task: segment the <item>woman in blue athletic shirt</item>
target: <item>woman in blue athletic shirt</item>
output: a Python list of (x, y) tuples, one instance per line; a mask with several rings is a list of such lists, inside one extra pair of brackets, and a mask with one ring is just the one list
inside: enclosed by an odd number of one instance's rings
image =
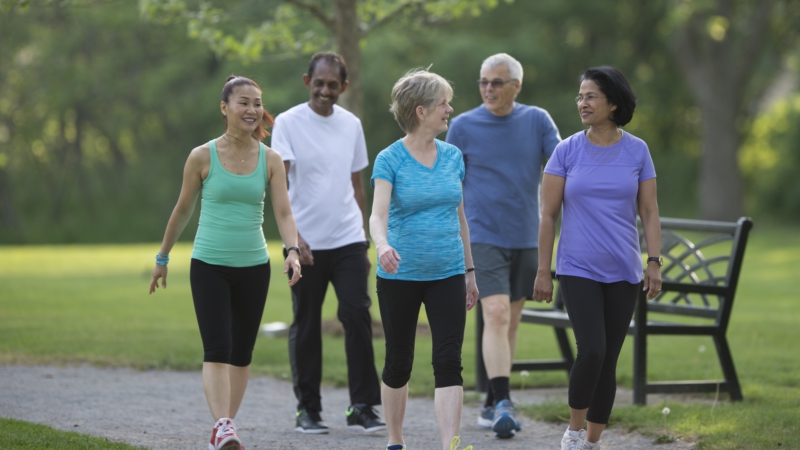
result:
[(469, 232), (463, 209), (462, 186), (465, 170), (461, 152), (458, 148), (434, 138), (447, 130), (452, 89), (448, 82), (438, 75), (418, 69), (401, 78), (393, 87), (391, 112), (406, 135), (379, 154), (375, 161), (371, 182), (375, 190), (370, 229), (378, 253), (377, 291), (386, 340), (385, 366), (382, 375), (382, 402), (389, 435), (388, 450), (405, 450), (402, 428), (414, 353), (414, 340), (420, 308), (424, 303), (432, 334), (436, 409), (444, 450), (457, 447), (463, 397), (461, 355), (467, 311), (475, 305), (478, 295), (469, 243)]

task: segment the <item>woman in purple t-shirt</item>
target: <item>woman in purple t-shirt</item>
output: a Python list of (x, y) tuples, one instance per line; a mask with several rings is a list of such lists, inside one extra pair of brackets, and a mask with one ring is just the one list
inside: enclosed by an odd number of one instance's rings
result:
[[(660, 225), (657, 202), (655, 171), (646, 143), (619, 128), (630, 122), (636, 105), (636, 98), (622, 73), (609, 65), (587, 69), (580, 77), (580, 91), (576, 99), (582, 123), (590, 128), (560, 142), (545, 168), (542, 186), (542, 216), (539, 232), (539, 270), (535, 281), (533, 298), (538, 301), (552, 302), (553, 286), (550, 272), (557, 219), (563, 205), (563, 213), (556, 271), (578, 348), (577, 357), (570, 374), (569, 390), (570, 424), (560, 444), (563, 450), (598, 449), (600, 436), (608, 421), (616, 393), (616, 364), (635, 306), (642, 275), (648, 299), (655, 297), (661, 289), (660, 256)], [(636, 219), (637, 209), (641, 217), (649, 255), (646, 270), (643, 274)]]

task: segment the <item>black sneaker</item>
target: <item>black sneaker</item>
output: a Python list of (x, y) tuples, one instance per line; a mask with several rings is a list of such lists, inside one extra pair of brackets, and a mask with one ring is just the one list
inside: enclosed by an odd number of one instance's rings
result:
[(386, 429), (386, 424), (379, 419), (373, 407), (365, 404), (357, 404), (347, 408), (346, 412), (348, 428), (361, 430), (368, 434)]
[(327, 434), (329, 430), (328, 426), (323, 422), (318, 411), (300, 409), (296, 414), (296, 431), (307, 434)]

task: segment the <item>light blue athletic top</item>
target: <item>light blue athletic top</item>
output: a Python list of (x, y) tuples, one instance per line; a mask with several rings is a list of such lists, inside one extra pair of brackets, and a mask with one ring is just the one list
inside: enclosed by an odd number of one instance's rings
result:
[(269, 261), (266, 244), (262, 228), (267, 173), (266, 156), (266, 148), (261, 143), (257, 168), (249, 174), (239, 175), (227, 171), (219, 161), (215, 141), (210, 141), (210, 166), (208, 175), (202, 184), (202, 195), (199, 225), (195, 239), (192, 257), (210, 264), (234, 267), (246, 267), (264, 264)]
[(377, 275), (385, 279), (420, 281), (437, 280), (464, 273), (464, 249), (460, 234), (458, 207), (462, 200), (462, 183), (465, 173), (462, 155), (459, 148), (436, 139), (437, 157), (433, 166), (429, 168), (417, 161), (409, 152), (403, 142), (399, 140), (379, 153), (374, 163), (371, 183), (373, 187), (376, 178), (392, 182), (392, 189), (388, 223), (388, 244), (395, 249), (402, 259), (396, 274), (388, 274), (377, 264)]

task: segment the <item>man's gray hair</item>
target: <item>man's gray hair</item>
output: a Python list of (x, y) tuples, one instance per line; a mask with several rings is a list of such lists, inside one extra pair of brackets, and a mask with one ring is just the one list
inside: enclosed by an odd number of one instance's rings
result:
[(481, 65), (481, 72), (485, 69), (492, 69), (501, 65), (505, 65), (508, 69), (510, 78), (518, 80), (522, 83), (523, 77), (523, 68), (519, 61), (505, 53), (499, 53), (486, 58)]
[(437, 101), (444, 95), (448, 102), (452, 100), (453, 90), (448, 81), (436, 74), (423, 69), (413, 69), (396, 82), (391, 93), (392, 103), (390, 109), (402, 130), (407, 133), (415, 131), (419, 124), (419, 120), (416, 114), (416, 108), (421, 105), (427, 109), (435, 106)]

